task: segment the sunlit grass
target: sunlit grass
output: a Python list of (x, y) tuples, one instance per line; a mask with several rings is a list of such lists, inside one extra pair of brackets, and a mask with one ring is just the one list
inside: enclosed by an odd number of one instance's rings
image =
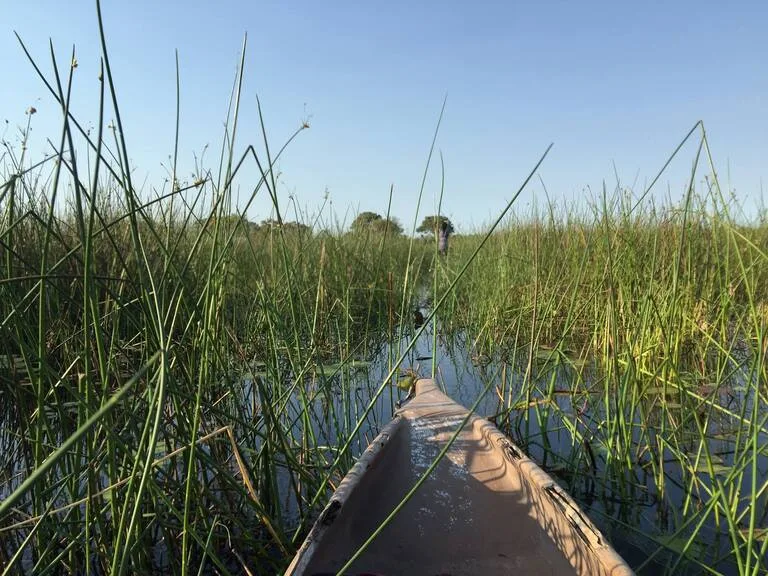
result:
[[(604, 514), (628, 534), (646, 535), (637, 515), (637, 500), (650, 498), (669, 517), (657, 523), (655, 559), (674, 571), (680, 562), (752, 575), (766, 569), (768, 317), (768, 228), (760, 215), (749, 221), (737, 215), (715, 179), (702, 125), (697, 124), (685, 140), (700, 142), (690, 185), (679, 204), (654, 206), (651, 194), (618, 188), (577, 207), (542, 206), (539, 212), (509, 216), (498, 231), (453, 238), (448, 257), (439, 257), (431, 240), (377, 232), (353, 234), (285, 213), (272, 169), (285, 149), (273, 150), (263, 121), (262, 142), (240, 145), (236, 136), (244, 61), (235, 80), (218, 169), (200, 169), (187, 183), (178, 181), (175, 152), (168, 189), (141, 195), (131, 179), (131, 166), (110, 69), (106, 57), (95, 134), (86, 132), (69, 112), (74, 57), (62, 71), (51, 50), (54, 74), (42, 77), (63, 114), (55, 155), (41, 162), (28, 158), (26, 147), (4, 149), (0, 171), (0, 452), (8, 455), (0, 472), (0, 563), (8, 572), (135, 573), (154, 571), (275, 574), (285, 567), (333, 489), (395, 406), (391, 386), (411, 341), (413, 303), (430, 299), (424, 331), (436, 316), (433, 345), (459, 335), (479, 365), (501, 363), (496, 423), (577, 489), (581, 482), (599, 484)], [(242, 217), (258, 194), (271, 198), (274, 218), (260, 227)], [(386, 353), (388, 377), (368, 387), (360, 373)], [(233, 202), (235, 189), (250, 189), (249, 197)], [(703, 189), (692, 186), (701, 170), (707, 172)], [(255, 183), (243, 179), (245, 168), (260, 175)], [(709, 547), (715, 532), (728, 544)], [(308, 127), (300, 125), (285, 146)], [(30, 110), (25, 135), (35, 122)]]
[[(625, 509), (631, 510), (638, 497), (658, 499), (657, 509), (675, 510), (673, 551), (683, 559), (717, 570), (721, 559), (741, 573), (765, 571), (768, 444), (766, 303), (768, 299), (768, 230), (759, 214), (749, 221), (731, 215), (739, 207), (722, 194), (708, 163), (709, 170), (704, 191), (694, 191), (693, 182), (679, 205), (656, 206), (648, 199), (638, 204), (631, 190), (619, 189), (594, 201), (589, 210), (551, 206), (510, 221), (491, 250), (480, 256), (466, 282), (460, 284), (446, 321), (475, 335), (475, 348), (506, 360), (526, 374), (521, 385), (501, 384), (498, 422), (523, 442), (539, 443), (545, 457), (565, 458), (564, 466), (573, 473), (595, 477), (615, 496), (626, 491)], [(707, 549), (705, 530), (720, 532), (730, 540), (726, 549)], [(571, 437), (571, 455), (549, 446), (549, 434)], [(452, 257), (461, 260), (461, 251), (471, 249), (475, 241), (472, 237), (456, 240)], [(539, 438), (528, 436), (530, 421), (536, 421)], [(642, 534), (643, 528), (628, 522), (624, 531)], [(707, 148), (702, 129), (700, 150)], [(667, 542), (662, 528), (658, 540)]]
[[(0, 562), (7, 571), (137, 573), (159, 569), (189, 574), (210, 565), (224, 573), (256, 572), (270, 575), (284, 566), (295, 548), (290, 532), (317, 511), (307, 499), (339, 481), (367, 439), (353, 431), (355, 407), (337, 404), (329, 382), (350, 379), (354, 364), (375, 355), (400, 323), (398, 311), (412, 296), (402, 278), (419, 279), (426, 247), (384, 234), (348, 235), (286, 220), (271, 169), (283, 151), (270, 152), (266, 132), (260, 151), (246, 145), (239, 154), (235, 137), (244, 61), (236, 78), (219, 172), (201, 171), (187, 184), (177, 181), (175, 160), (170, 188), (145, 198), (135, 189), (109, 66), (105, 58), (97, 134), (86, 133), (68, 112), (74, 65), (63, 78), (51, 50), (54, 77), (42, 78), (63, 110), (58, 153), (38, 165), (6, 146), (0, 195), (0, 254), (5, 276), (0, 283), (1, 341), (2, 452), (8, 456), (0, 478)], [(273, 220), (258, 228), (240, 216), (231, 199), (242, 167), (248, 165), (262, 175), (240, 209), (243, 213), (259, 193), (273, 198)], [(346, 440), (355, 448), (332, 465), (336, 443)], [(105, 118), (110, 104), (114, 122), (110, 145)], [(292, 499), (295, 510), (288, 514), (284, 498)]]

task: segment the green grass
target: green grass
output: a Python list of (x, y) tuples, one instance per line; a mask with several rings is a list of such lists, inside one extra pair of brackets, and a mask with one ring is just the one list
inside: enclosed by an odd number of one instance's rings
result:
[[(371, 357), (400, 328), (399, 312), (413, 295), (405, 276), (416, 282), (423, 272), (428, 245), (382, 235), (315, 233), (309, 226), (288, 223), (280, 210), (272, 167), (283, 151), (271, 152), (265, 132), (261, 150), (248, 146), (236, 157), (236, 132), (243, 62), (235, 84), (219, 172), (200, 172), (186, 185), (173, 178), (169, 189), (143, 198), (135, 189), (104, 46), (105, 64), (97, 136), (91, 138), (67, 112), (74, 66), (63, 79), (53, 58), (54, 78), (44, 79), (63, 112), (58, 154), (34, 166), (25, 154), (6, 146), (0, 195), (0, 257), (5, 273), (0, 285), (0, 343), (3, 452), (10, 455), (0, 477), (0, 562), (7, 571), (137, 573), (159, 567), (175, 572), (197, 572), (207, 565), (223, 572), (241, 572), (245, 565), (267, 575), (283, 567), (297, 545), (290, 534), (315, 513), (327, 491), (350, 467), (354, 453), (341, 454), (330, 466), (334, 447), (322, 444), (330, 438), (363, 444), (364, 436), (352, 433), (351, 407), (342, 414), (328, 383), (339, 375), (349, 380), (352, 362)], [(259, 228), (248, 223), (234, 208), (232, 189), (249, 183), (238, 180), (239, 169), (249, 164), (261, 174), (242, 210), (260, 193), (274, 199), (274, 222)], [(115, 118), (114, 141), (107, 145), (105, 110), (111, 100)], [(298, 518), (284, 516), (285, 485), (298, 505)]]
[[(74, 67), (62, 71), (52, 54), (53, 76), (41, 78), (63, 111), (56, 155), (39, 162), (27, 156), (26, 146), (4, 148), (0, 171), (0, 451), (9, 455), (0, 473), (0, 563), (8, 573), (135, 573), (152, 571), (274, 574), (285, 567), (330, 494), (392, 409), (391, 382), (406, 354), (413, 304), (430, 292), (437, 324), (448, 339), (459, 335), (475, 355), (501, 364), (497, 423), (545, 462), (569, 472), (573, 482), (594, 481), (623, 504), (603, 509), (629, 535), (640, 531), (632, 500), (652, 494), (675, 518), (655, 534), (659, 558), (672, 570), (689, 561), (719, 532), (729, 545), (711, 550), (706, 567), (754, 575), (766, 569), (766, 394), (768, 337), (768, 227), (761, 215), (749, 220), (735, 213), (713, 173), (703, 126), (698, 123), (685, 139), (699, 143), (691, 183), (701, 170), (708, 172), (704, 190), (686, 189), (682, 203), (655, 207), (647, 190), (636, 193), (620, 187), (582, 206), (547, 205), (528, 214), (499, 215), (500, 230), (453, 238), (448, 258), (438, 258), (432, 240), (370, 233), (348, 233), (285, 213), (272, 169), (285, 147), (273, 151), (266, 129), (258, 145), (240, 145), (236, 137), (244, 61), (235, 80), (219, 165), (180, 183), (174, 150), (169, 188), (141, 195), (132, 181), (128, 151), (103, 35), (104, 68), (96, 135), (88, 135), (68, 112)], [(259, 228), (242, 217), (258, 194), (272, 199), (275, 220)], [(386, 351), (387, 376), (356, 394), (360, 372)], [(237, 188), (252, 191), (240, 204), (232, 200)], [(247, 168), (260, 174), (256, 183), (241, 175)], [(307, 127), (301, 125), (286, 146)]]
[[(475, 348), (481, 353), (503, 358), (525, 375), (522, 385), (504, 385), (496, 422), (530, 443), (529, 422), (535, 421), (546, 458), (549, 434), (564, 433), (571, 438), (571, 453), (560, 454), (566, 468), (581, 475), (595, 476), (614, 494), (628, 491), (627, 509), (632, 507), (631, 487), (660, 500), (660, 507), (680, 509), (670, 529), (683, 531), (685, 545), (675, 551), (694, 559), (694, 545), (707, 542), (704, 527), (725, 534), (730, 540), (726, 561), (741, 575), (765, 571), (768, 488), (768, 389), (768, 334), (768, 228), (761, 214), (749, 221), (733, 212), (739, 206), (722, 194), (709, 164), (705, 190), (689, 189), (680, 205), (655, 206), (648, 200), (636, 205), (637, 194), (619, 188), (583, 208), (551, 206), (511, 220), (495, 239), (492, 249), (482, 254), (454, 294), (454, 308), (445, 311), (445, 321), (473, 335)], [(451, 258), (458, 262), (477, 243), (473, 237), (457, 238)], [(557, 402), (554, 393), (567, 366), (569, 402)], [(519, 427), (520, 409), (530, 406), (525, 423)], [(701, 128), (699, 150), (706, 150), (706, 139)], [(451, 265), (445, 266), (445, 280), (451, 277)], [(631, 523), (624, 530), (643, 532)]]

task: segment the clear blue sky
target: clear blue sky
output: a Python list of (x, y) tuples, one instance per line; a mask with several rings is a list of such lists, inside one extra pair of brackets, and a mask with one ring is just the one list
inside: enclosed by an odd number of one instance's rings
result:
[[(162, 181), (173, 146), (175, 86), (174, 50), (179, 50), (182, 89), (181, 176), (191, 173), (194, 155), (209, 145), (205, 163), (216, 166), (228, 100), (244, 35), (248, 33), (245, 92), (239, 135), (239, 149), (260, 141), (255, 101), (260, 96), (273, 148), (278, 146), (308, 116), (311, 123), (280, 161), (280, 196), (285, 208), (291, 193), (301, 208), (315, 213), (328, 189), (334, 212), (342, 219), (359, 210), (385, 211), (390, 185), (394, 185), (393, 214), (410, 226), (419, 185), (442, 99), (447, 93), (447, 107), (437, 146), (444, 156), (446, 185), (443, 211), (463, 230), (479, 227), (498, 213), (550, 141), (556, 144), (540, 172), (552, 200), (579, 201), (588, 189), (598, 193), (604, 180), (614, 187), (614, 162), (622, 181), (639, 192), (698, 118), (704, 120), (721, 177), (749, 205), (760, 204), (768, 157), (768, 3), (762, 1), (730, 3), (716, 2), (247, 2), (243, 1), (131, 2), (104, 0), (103, 8), (111, 60), (136, 178), (147, 190)], [(37, 107), (30, 150), (40, 158), (47, 137), (58, 139), (61, 115), (22, 54), (12, 31), (16, 31), (49, 71), (48, 37), (64, 64), (74, 43), (78, 57), (73, 109), (83, 123), (93, 125), (97, 117), (99, 44), (94, 1), (0, 1), (0, 49), (3, 77), (0, 87), (0, 137), (14, 143), (29, 105)], [(681, 198), (695, 148), (688, 145), (657, 191), (657, 198)], [(434, 212), (439, 184), (439, 160), (433, 164), (421, 215)], [(519, 210), (544, 201), (541, 184), (536, 180), (520, 201)], [(248, 215), (256, 221), (269, 216), (269, 205), (264, 195)]]

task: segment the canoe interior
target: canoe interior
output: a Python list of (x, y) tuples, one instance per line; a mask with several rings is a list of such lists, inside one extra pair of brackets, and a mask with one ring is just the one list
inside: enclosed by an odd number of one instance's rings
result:
[[(452, 576), (475, 574), (632, 574), (628, 567), (590, 523), (569, 496), (488, 421), (473, 416), (426, 482), (349, 570), (348, 574), (408, 574)], [(375, 440), (344, 479), (289, 568), (286, 574), (319, 576), (336, 573), (377, 528), (429, 467), (466, 415), (468, 411), (442, 394), (432, 380), (419, 380), (416, 395)]]

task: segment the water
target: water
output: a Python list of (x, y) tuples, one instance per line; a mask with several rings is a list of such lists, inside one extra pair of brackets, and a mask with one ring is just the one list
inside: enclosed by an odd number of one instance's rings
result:
[[(553, 361), (552, 353), (535, 354), (530, 378), (526, 380), (527, 349), (492, 358), (476, 351), (467, 335), (439, 336), (435, 350), (432, 331), (428, 328), (406, 355), (401, 367), (413, 369), (423, 376), (430, 376), (434, 357), (437, 381), (450, 397), (469, 408), (486, 388), (477, 413), (494, 420), (503, 431), (569, 491), (632, 567), (643, 566), (642, 573), (655, 574), (674, 568), (675, 573), (701, 573), (701, 562), (725, 574), (737, 574), (727, 524), (707, 514), (692, 545), (687, 542), (707, 503), (713, 481), (702, 467), (695, 475), (684, 469), (675, 453), (666, 447), (663, 453), (663, 494), (653, 472), (647, 445), (656, 445), (662, 423), (661, 412), (651, 401), (643, 401), (647, 412), (636, 411), (627, 426), (631, 458), (627, 463), (614, 456), (606, 442), (619, 440), (606, 432), (605, 388), (588, 366), (578, 375), (571, 366)], [(203, 426), (208, 432), (231, 422), (230, 416), (237, 415), (234, 434), (245, 461), (255, 462), (264, 440), (264, 405), (268, 405), (279, 414), (281, 424), (297, 447), (311, 436), (301, 463), (321, 477), (338, 455), (338, 447), (362, 421), (338, 467), (345, 471), (393, 415), (406, 393), (387, 383), (369, 411), (365, 410), (410, 339), (407, 335), (402, 341), (380, 347), (372, 357), (339, 364), (313, 367), (299, 382), (286, 370), (284, 378), (294, 392), (282, 398), (274, 397), (265, 369), (257, 365), (239, 380), (243, 384), (217, 422), (209, 406)], [(714, 410), (708, 415), (706, 446), (718, 460), (717, 482), (724, 482), (734, 466), (735, 439), (741, 424), (730, 414)], [(296, 472), (278, 450), (270, 464), (277, 468), (278, 514), (282, 525), (295, 528), (307, 511), (295, 494)], [(756, 409), (749, 374), (735, 368), (728, 384), (714, 391), (717, 404), (748, 421), (754, 409), (765, 411), (765, 398)], [(675, 417), (681, 422), (674, 449), (689, 456), (689, 466), (693, 466), (702, 447), (696, 419), (690, 415), (691, 406), (674, 396), (666, 401), (680, 405), (667, 411), (667, 418)], [(727, 485), (735, 505), (742, 511), (752, 487), (750, 467)], [(11, 455), (20, 448), (8, 415), (0, 425), (0, 450)], [(761, 452), (756, 461), (757, 490), (768, 476), (767, 436), (758, 438)], [(1, 499), (20, 481), (20, 469), (7, 469), (0, 487)], [(768, 527), (765, 492), (758, 499), (757, 525)], [(166, 562), (162, 536), (158, 536), (154, 559), (161, 568)], [(243, 528), (263, 529), (259, 518), (243, 518)], [(302, 484), (299, 489), (305, 503), (314, 494)], [(235, 506), (240, 506), (241, 492), (230, 493)], [(241, 476), (230, 457), (233, 478)], [(711, 393), (700, 383), (697, 389), (700, 394)], [(679, 562), (682, 549), (688, 547), (687, 556)], [(163, 457), (164, 445), (160, 445), (156, 457)], [(647, 396), (660, 398), (662, 390)], [(183, 472), (184, 461), (175, 464)], [(208, 455), (207, 443), (200, 447)]]
[[(430, 376), (432, 357), (436, 357), (437, 379), (451, 398), (469, 408), (485, 389), (489, 389), (477, 408), (479, 414), (495, 421), (499, 427), (568, 490), (631, 566), (642, 567), (642, 573), (654, 574), (674, 569), (675, 573), (700, 573), (705, 564), (725, 574), (738, 574), (736, 563), (729, 556), (732, 547), (727, 525), (710, 514), (703, 521), (693, 542), (687, 542), (713, 483), (703, 466), (696, 475), (685, 473), (678, 458), (668, 449), (664, 454), (663, 496), (651, 471), (644, 446), (657, 435), (660, 423), (652, 421), (659, 411), (635, 412), (629, 437), (635, 457), (628, 465), (609, 461), (608, 447), (601, 443), (600, 427), (606, 425), (603, 395), (570, 392), (576, 374), (565, 363), (537, 362), (532, 372), (533, 396), (522, 395), (525, 370), (520, 364), (512, 365), (475, 353), (469, 340), (460, 335), (448, 341), (440, 338), (434, 351), (431, 331), (424, 332), (401, 366), (413, 368), (423, 376)], [(352, 416), (340, 425), (330, 426), (326, 417), (335, 411), (318, 399), (312, 411), (317, 417), (314, 432), (329, 446), (335, 445), (339, 435), (347, 437), (389, 370), (398, 350), (386, 346), (365, 370), (344, 371), (324, 384), (334, 386), (336, 412)], [(386, 387), (365, 420), (349, 451), (359, 455), (391, 417), (394, 408), (407, 395), (391, 385)], [(733, 465), (735, 419), (715, 410), (709, 416), (706, 444), (725, 475)], [(735, 385), (717, 394), (719, 404), (748, 417), (752, 406), (742, 374), (734, 379)], [(692, 463), (702, 446), (694, 422), (688, 422), (689, 430), (676, 436), (687, 444), (677, 448), (690, 455)], [(549, 400), (503, 414), (502, 398), (512, 398), (512, 405), (547, 395)], [(751, 491), (751, 478), (748, 473), (730, 485), (744, 497)], [(757, 460), (758, 484), (768, 475), (768, 457), (763, 453)], [(563, 419), (579, 422), (576, 432), (589, 440), (581, 443), (571, 427), (564, 425)], [(288, 499), (285, 513), (297, 515), (297, 507)], [(681, 421), (685, 416), (685, 406), (671, 407), (670, 414), (678, 410)], [(592, 385), (588, 375), (580, 388), (587, 391)], [(768, 525), (765, 511), (758, 520), (763, 528)], [(766, 498), (763, 493), (761, 509), (765, 510)], [(405, 349), (406, 338), (399, 347)]]

